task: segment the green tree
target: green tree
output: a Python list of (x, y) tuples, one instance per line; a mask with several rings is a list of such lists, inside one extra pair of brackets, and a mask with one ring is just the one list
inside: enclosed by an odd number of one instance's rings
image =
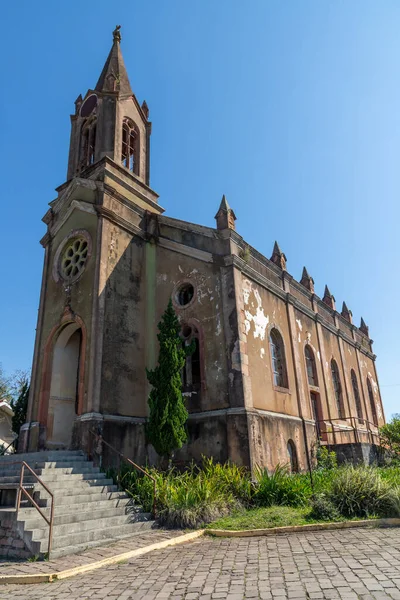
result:
[(184, 348), (179, 334), (181, 327), (170, 300), (158, 326), (159, 355), (158, 364), (153, 370), (146, 370), (148, 380), (152, 387), (148, 401), (150, 412), (146, 430), (147, 439), (154, 447), (157, 453), (162, 457), (170, 459), (173, 455), (174, 451), (180, 449), (187, 440), (186, 423), (188, 416), (182, 392), (181, 372), (184, 367), (186, 356), (194, 352), (194, 344)]
[(386, 424), (380, 428), (381, 444), (386, 447), (391, 453), (395, 458), (400, 458), (400, 414), (393, 414), (391, 421)]

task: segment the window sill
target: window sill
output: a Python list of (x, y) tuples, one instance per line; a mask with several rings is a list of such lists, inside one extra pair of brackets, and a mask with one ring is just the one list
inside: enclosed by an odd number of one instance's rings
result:
[(280, 393), (284, 393), (286, 394), (291, 395), (290, 389), (288, 388), (277, 386), (274, 385), (273, 388), (276, 391)]

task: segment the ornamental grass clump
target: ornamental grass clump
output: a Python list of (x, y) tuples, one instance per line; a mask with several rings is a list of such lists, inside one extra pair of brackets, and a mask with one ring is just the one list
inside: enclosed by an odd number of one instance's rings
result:
[(340, 513), (345, 517), (369, 517), (373, 516), (382, 517), (396, 517), (400, 516), (400, 488), (396, 486), (394, 487), (387, 481), (382, 478), (378, 469), (373, 467), (348, 465), (337, 471), (336, 476), (333, 481), (329, 497)]
[(254, 501), (256, 505), (261, 506), (284, 505), (296, 507), (306, 505), (312, 493), (309, 477), (305, 475), (295, 474), (291, 474), (287, 466), (278, 465), (270, 475), (266, 469), (257, 468), (255, 475)]

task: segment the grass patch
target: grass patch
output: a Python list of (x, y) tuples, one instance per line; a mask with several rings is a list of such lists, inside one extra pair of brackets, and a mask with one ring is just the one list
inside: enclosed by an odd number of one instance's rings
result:
[[(326, 523), (325, 520), (313, 518), (311, 507), (270, 506), (272, 507), (255, 508), (243, 511), (238, 511), (230, 516), (219, 519), (208, 525), (208, 529), (240, 530), (265, 529), (279, 527), (304, 525), (318, 523)], [(349, 520), (361, 520), (357, 518), (349, 519), (342, 517), (335, 520), (341, 522)]]

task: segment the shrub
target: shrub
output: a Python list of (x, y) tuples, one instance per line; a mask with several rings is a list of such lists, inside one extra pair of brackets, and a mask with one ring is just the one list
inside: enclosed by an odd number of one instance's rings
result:
[(349, 465), (337, 471), (338, 472), (332, 483), (332, 488), (329, 496), (341, 514), (346, 517), (367, 517), (375, 515), (381, 517), (400, 516), (400, 499), (399, 488), (395, 487), (393, 488), (389, 482), (382, 479), (378, 469), (371, 467), (362, 466), (356, 467)]
[(336, 469), (338, 465), (337, 464), (337, 457), (335, 451), (329, 451), (326, 446), (318, 446), (316, 453), (317, 463), (317, 467), (319, 470), (324, 469), (329, 470)]
[(277, 465), (277, 466), (270, 476), (267, 470), (257, 467), (256, 472), (256, 480), (254, 494), (254, 500), (257, 505), (262, 506), (282, 505), (293, 506), (304, 506), (311, 495), (310, 479), (305, 475), (291, 475), (286, 466)]
[(336, 521), (340, 519), (341, 515), (337, 508), (329, 497), (322, 493), (321, 493), (314, 496), (311, 501), (311, 505), (312, 509), (309, 517), (320, 520), (329, 521)]

